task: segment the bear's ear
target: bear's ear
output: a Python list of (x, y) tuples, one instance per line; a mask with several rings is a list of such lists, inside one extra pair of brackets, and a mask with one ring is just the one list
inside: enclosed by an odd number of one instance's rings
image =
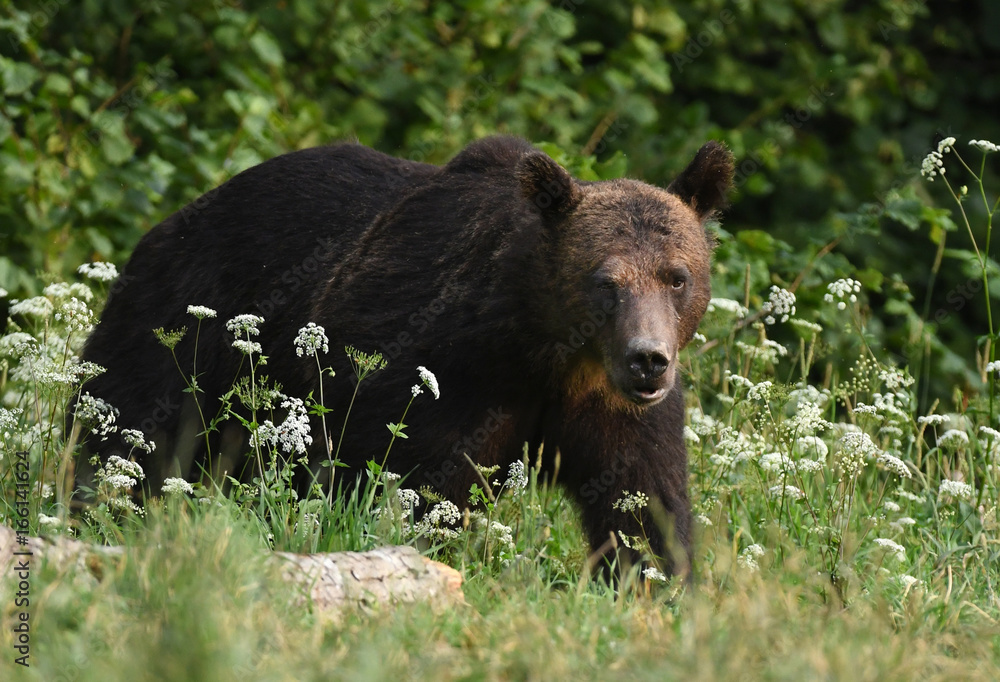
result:
[(689, 205), (703, 222), (717, 210), (725, 206), (732, 183), (734, 171), (734, 161), (732, 153), (720, 142), (710, 141), (701, 147), (692, 161), (676, 179), (667, 187), (667, 191), (676, 195)]
[(539, 151), (532, 151), (525, 155), (519, 162), (516, 173), (523, 194), (531, 203), (535, 205), (547, 220), (555, 221), (570, 212), (580, 202), (581, 194), (570, 174), (549, 156)]

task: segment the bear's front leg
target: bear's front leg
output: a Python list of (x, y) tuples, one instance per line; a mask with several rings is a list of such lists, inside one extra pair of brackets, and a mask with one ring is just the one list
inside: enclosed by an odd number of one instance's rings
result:
[(562, 470), (560, 477), (581, 505), (585, 529), (593, 551), (602, 553), (599, 563), (604, 571), (615, 558), (620, 572), (624, 563), (632, 564), (652, 557), (668, 575), (689, 573), (691, 554), (691, 514), (687, 488), (687, 455), (683, 437), (683, 395), (675, 389), (659, 405), (623, 412), (610, 412), (598, 402), (567, 415), (563, 422), (560, 443), (562, 451)]

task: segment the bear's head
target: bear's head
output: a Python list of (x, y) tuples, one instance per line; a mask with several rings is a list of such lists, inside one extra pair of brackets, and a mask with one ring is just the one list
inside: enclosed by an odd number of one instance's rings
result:
[(522, 158), (517, 171), (521, 190), (542, 216), (546, 275), (552, 284), (548, 307), (555, 310), (548, 332), (562, 352), (557, 354), (567, 391), (581, 397), (598, 392), (604, 399), (630, 409), (659, 403), (675, 386), (678, 351), (691, 340), (710, 300), (710, 267), (713, 242), (704, 223), (724, 204), (733, 178), (733, 156), (723, 145), (710, 141), (666, 190), (628, 179), (599, 182), (580, 182), (543, 152), (531, 152)]

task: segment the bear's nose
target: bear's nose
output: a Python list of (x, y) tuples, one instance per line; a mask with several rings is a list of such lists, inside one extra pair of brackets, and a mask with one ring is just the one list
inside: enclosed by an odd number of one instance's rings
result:
[(669, 361), (664, 344), (644, 339), (632, 341), (629, 345), (626, 352), (626, 360), (631, 374), (638, 379), (647, 380), (654, 379), (660, 376), (666, 371)]

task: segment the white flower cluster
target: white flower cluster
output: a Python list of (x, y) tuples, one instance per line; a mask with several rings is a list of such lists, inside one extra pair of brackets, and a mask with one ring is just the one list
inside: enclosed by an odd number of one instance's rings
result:
[(12, 300), (9, 309), (10, 316), (21, 315), (35, 317), (43, 319), (47, 319), (54, 311), (54, 305), (46, 296), (38, 296), (20, 301)]
[(613, 509), (623, 512), (634, 512), (647, 506), (649, 501), (648, 495), (640, 491), (633, 494), (626, 490), (622, 492), (622, 497), (617, 500), (613, 503)]
[(226, 322), (226, 329), (233, 334), (255, 336), (259, 335), (259, 331), (258, 326), (264, 322), (263, 318), (259, 316), (251, 314), (240, 314)]
[(310, 321), (306, 326), (300, 329), (294, 343), (298, 357), (316, 355), (320, 349), (326, 354), (329, 349), (328, 344), (329, 342), (323, 327), (319, 326)]
[(138, 481), (144, 479), (145, 475), (139, 463), (124, 459), (117, 455), (111, 455), (95, 474), (98, 481), (107, 485), (112, 489), (126, 491), (136, 486)]
[(751, 544), (742, 551), (738, 558), (738, 563), (753, 573), (760, 569), (758, 559), (765, 554), (764, 548), (758, 544)]
[(977, 148), (986, 153), (1000, 151), (1000, 146), (989, 141), (985, 140), (970, 140), (969, 145)]
[(792, 434), (802, 437), (808, 436), (830, 427), (830, 422), (822, 418), (823, 410), (819, 402), (803, 400), (798, 402), (795, 412), (788, 424)]
[(797, 438), (796, 443), (797, 447), (803, 452), (812, 452), (816, 454), (818, 458), (825, 458), (828, 454), (828, 446), (822, 439), (816, 436), (805, 436)]
[(848, 433), (841, 438), (841, 466), (848, 477), (853, 477), (864, 467), (866, 460), (871, 459), (880, 454), (879, 448), (875, 444), (867, 433), (857, 431)]
[(118, 277), (118, 272), (115, 264), (104, 262), (96, 262), (92, 263), (86, 263), (79, 266), (77, 272), (82, 275), (91, 279), (104, 282), (110, 282)]
[(647, 567), (641, 572), (644, 578), (649, 581), (662, 582), (666, 582), (667, 579), (664, 573), (656, 567)]
[(780, 344), (769, 339), (765, 339), (761, 346), (754, 346), (741, 341), (736, 341), (736, 347), (748, 357), (754, 360), (758, 360), (765, 363), (776, 364), (780, 357), (786, 357), (788, 352), (786, 348)]
[(508, 472), (508, 477), (503, 486), (509, 490), (522, 490), (526, 488), (528, 480), (525, 470), (524, 462), (520, 460), (516, 460), (510, 464)]
[(931, 151), (924, 159), (921, 166), (921, 175), (932, 181), (936, 175), (944, 176), (945, 172), (943, 161), (943, 155), (951, 151), (956, 141), (954, 137), (947, 137), (940, 141), (936, 151)]
[(194, 490), (191, 484), (182, 478), (171, 477), (165, 479), (161, 489), (162, 493), (166, 495), (174, 495), (193, 494)]
[(752, 388), (750, 388), (747, 395), (748, 399), (753, 400), (766, 401), (770, 393), (772, 386), (772, 381), (764, 381), (754, 385)]
[(890, 367), (879, 372), (879, 378), (886, 386), (890, 390), (895, 391), (900, 388), (905, 388), (910, 386), (914, 383), (915, 379), (897, 368)]
[(795, 314), (796, 310), (795, 304), (796, 300), (795, 294), (776, 285), (772, 285), (770, 289), (770, 295), (768, 300), (763, 305), (761, 311), (765, 315), (764, 322), (769, 325), (775, 324), (778, 317), (783, 323), (788, 321), (789, 317)]
[(415, 511), (421, 500), (419, 493), (415, 490), (407, 488), (399, 488), (396, 492), (399, 504), (404, 515), (409, 515), (410, 512)]
[(795, 473), (795, 462), (782, 453), (774, 452), (762, 454), (758, 462), (760, 466), (764, 471), (785, 473), (783, 472)]
[(155, 450), (156, 444), (151, 441), (147, 443), (143, 431), (132, 429), (122, 429), (120, 433), (123, 440), (134, 448), (137, 448), (149, 453)]
[(281, 407), (289, 410), (284, 422), (276, 426), (271, 420), (267, 420), (260, 424), (255, 432), (251, 437), (251, 445), (256, 447), (269, 445), (280, 448), (285, 453), (305, 454), (308, 446), (312, 444), (309, 420), (305, 406), (301, 399), (285, 396), (281, 403)]
[(217, 311), (209, 307), (198, 305), (189, 305), (187, 308), (187, 313), (194, 316), (200, 320), (208, 318), (213, 318), (217, 317)]
[(683, 431), (683, 439), (687, 442), (692, 444), (696, 444), (700, 442), (700, 438), (696, 432), (689, 426), (685, 424)]
[(968, 499), (972, 497), (973, 493), (972, 487), (968, 484), (960, 481), (950, 480), (946, 479), (941, 482), (939, 488), (939, 495), (948, 495), (962, 499)]
[(946, 424), (949, 420), (948, 415), (935, 414), (922, 416), (917, 419), (918, 424), (929, 425), (933, 426)]
[(725, 298), (711, 298), (708, 305), (707, 312), (712, 312), (717, 310), (727, 312), (741, 319), (747, 315), (748, 309), (738, 302), (734, 300)]
[(852, 303), (857, 302), (857, 294), (861, 292), (861, 284), (856, 280), (849, 278), (840, 279), (827, 285), (828, 293), (824, 295), (824, 301), (833, 303), (836, 299), (838, 310), (845, 310), (848, 301)]
[(749, 389), (754, 387), (754, 383), (753, 381), (738, 374), (734, 374), (727, 368), (724, 373), (724, 379), (728, 381), (729, 383), (741, 388), (745, 388)]
[(893, 555), (895, 559), (902, 562), (906, 560), (905, 548), (901, 545), (890, 539), (882, 538), (877, 538), (873, 541), (882, 548)]
[(88, 428), (94, 433), (105, 437), (109, 434), (117, 431), (116, 419), (119, 411), (101, 398), (96, 398), (85, 392), (79, 398), (75, 408), (75, 417), (84, 426)]
[(784, 497), (793, 500), (797, 500), (804, 497), (803, 491), (796, 487), (791, 485), (779, 485), (769, 488), (769, 495), (773, 498), (779, 498)]
[(4, 438), (9, 437), (6, 432), (10, 429), (16, 428), (17, 423), (17, 416), (23, 412), (22, 408), (6, 408), (0, 407), (0, 433)]
[(87, 285), (82, 283), (76, 283), (70, 284), (63, 282), (55, 282), (48, 285), (43, 289), (42, 294), (52, 299), (59, 300), (76, 297), (88, 302), (93, 299), (93, 293)]
[(440, 399), (440, 392), (436, 376), (428, 369), (422, 366), (418, 366), (417, 369), (421, 380), (425, 386), (429, 389), (436, 399)]
[(966, 432), (956, 429), (949, 429), (938, 438), (937, 443), (939, 447), (943, 447), (948, 446), (958, 448), (969, 443), (969, 437)]
[(894, 473), (902, 478), (912, 478), (912, 473), (903, 460), (887, 452), (882, 452), (877, 457), (876, 462), (890, 472)]
[(1000, 360), (988, 362), (984, 370), (988, 374), (994, 372), (1000, 373)]
[(56, 321), (60, 321), (65, 323), (69, 331), (89, 332), (93, 325), (93, 313), (89, 308), (86, 303), (75, 297), (72, 297), (59, 308), (54, 317)]
[(412, 526), (409, 530), (413, 534), (443, 541), (453, 539), (459, 536), (458, 531), (450, 527), (458, 523), (461, 517), (459, 509), (451, 502), (446, 500), (438, 503), (426, 513), (422, 519)]

